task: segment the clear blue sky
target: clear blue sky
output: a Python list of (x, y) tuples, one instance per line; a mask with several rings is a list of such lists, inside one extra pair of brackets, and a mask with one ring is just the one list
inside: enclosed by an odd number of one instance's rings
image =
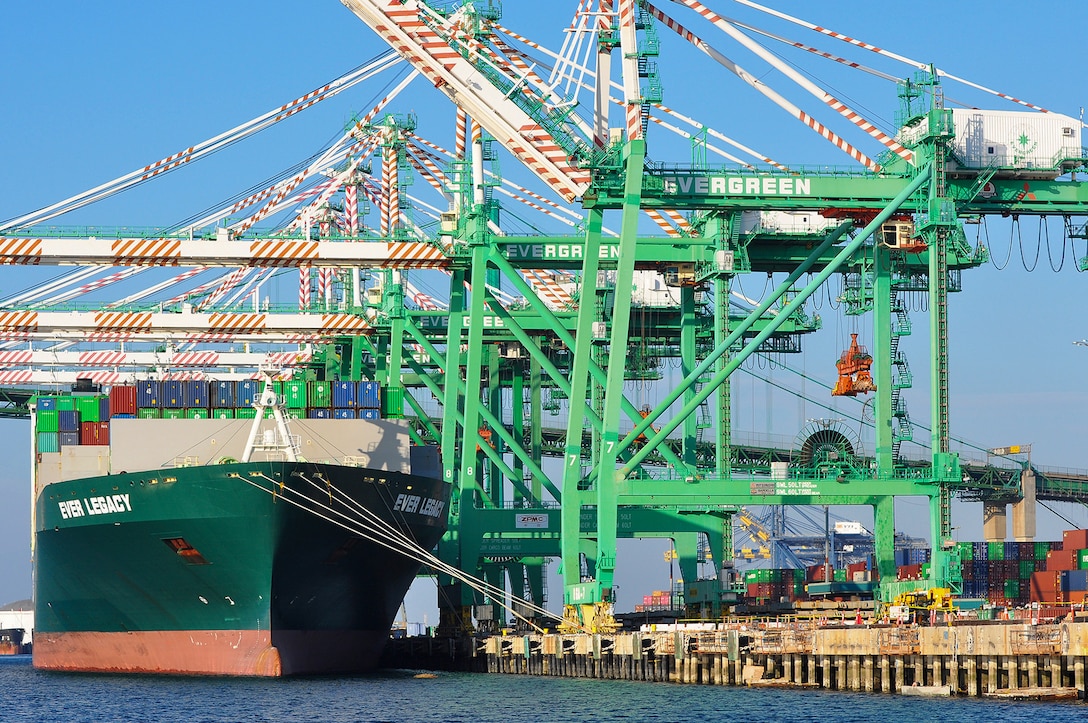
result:
[[(8, 107), (0, 120), (0, 220), (20, 215), (144, 166), (304, 94), (386, 49), (378, 37), (336, 0), (302, 3), (282, 0), (137, 4), (110, 0), (93, 3), (62, 1), (47, 4), (15, 3), (5, 9), (5, 50), (0, 61), (0, 89)], [(1084, 444), (1088, 350), (1071, 343), (1088, 335), (1081, 309), (1085, 282), (1067, 251), (1063, 270), (1052, 271), (1044, 248), (1034, 273), (1022, 269), (1020, 241), (1007, 221), (993, 219), (985, 227), (995, 259), (1013, 258), (1003, 271), (994, 265), (964, 274), (964, 292), (951, 298), (952, 434), (983, 447), (1032, 442), (1033, 459), (1046, 466), (1088, 468)], [(1077, 116), (1086, 100), (1080, 59), (1059, 30), (1088, 25), (1088, 7), (1080, 3), (1024, 3), (1005, 1), (879, 3), (842, 0), (834, 3), (767, 1), (783, 11), (1062, 113)], [(366, 112), (394, 81), (392, 72), (321, 104), (245, 144), (53, 223), (143, 226), (174, 224), (309, 156), (340, 132), (352, 112)], [(775, 158), (789, 164), (847, 164), (847, 158), (661, 27), (663, 53), (659, 61), (666, 103)], [(26, 422), (0, 422), (1, 448), (8, 462), (0, 481), (7, 503), (0, 517), (0, 602), (29, 596), (27, 459), (29, 433)], [(894, 85), (775, 45), (771, 49), (801, 63), (817, 82), (889, 130), (897, 105)], [(735, 383), (737, 429), (792, 437), (811, 418), (834, 414), (767, 390), (743, 374)], [(814, 101), (680, 5), (661, 3), (665, 9), (764, 81), (828, 123), (872, 155), (880, 152), (875, 143), (835, 120)], [(806, 343), (806, 354), (784, 361), (809, 376), (833, 384), (835, 359), (854, 329), (871, 338), (870, 321), (843, 318), (825, 305), (823, 330)], [(913, 71), (904, 66), (767, 17), (735, 2), (715, 2), (717, 11), (901, 77)], [(573, 3), (506, 3), (503, 23), (558, 50)], [(421, 80), (389, 110), (418, 114), (421, 135), (452, 147), (452, 105)], [(925, 424), (928, 414), (926, 313), (918, 311), (909, 350), (917, 386), (908, 397), (914, 422)], [(655, 161), (689, 163), (689, 144), (652, 128), (649, 153)], [(948, 100), (1013, 111), (1016, 106), (949, 81), (944, 88)], [(668, 582), (625, 576), (630, 563), (620, 558), (621, 606)], [(4, 295), (41, 279), (32, 269), (0, 270)], [(1030, 219), (1018, 230), (1030, 267), (1041, 231)], [(960, 514), (964, 538), (980, 536), (977, 508)], [(1044, 517), (1040, 538), (1059, 537), (1065, 523)], [(902, 524), (918, 534), (918, 512), (905, 500)], [(502, 172), (531, 184), (510, 156), (502, 157)], [(758, 297), (763, 281), (753, 278), (741, 281), (743, 292)], [(775, 369), (775, 381), (800, 389), (796, 375)], [(1088, 523), (1080, 510), (1062, 510), (1076, 524)], [(1052, 244), (1061, 243), (1061, 225), (1048, 226)], [(660, 542), (647, 554), (660, 561)], [(828, 402), (824, 390), (807, 392)]]

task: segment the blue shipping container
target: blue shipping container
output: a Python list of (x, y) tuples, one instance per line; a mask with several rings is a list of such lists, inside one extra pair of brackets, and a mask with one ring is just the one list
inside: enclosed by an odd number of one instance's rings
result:
[(103, 421), (110, 419), (110, 401), (108, 396), (102, 396), (99, 400), (99, 419)]
[(162, 385), (160, 381), (153, 380), (139, 381), (136, 386), (137, 390), (137, 404), (138, 408), (160, 408), (162, 405)]
[(380, 419), (380, 413), (378, 409), (366, 408), (358, 410), (358, 418), (362, 419), (373, 420)]
[(332, 415), (334, 419), (352, 419), (356, 418), (356, 410), (352, 409), (332, 409)]
[(252, 406), (259, 394), (262, 387), (262, 384), (256, 380), (241, 380), (236, 383), (235, 390), (235, 407), (247, 407)]
[(79, 432), (63, 431), (58, 433), (59, 441), (59, 446), (78, 446), (80, 442), (80, 436)]
[(208, 382), (201, 380), (187, 380), (182, 382), (183, 399), (185, 408), (208, 408)]
[(39, 397), (36, 402), (36, 410), (56, 410), (56, 397)]
[(137, 418), (135, 414), (120, 413), (122, 414), (117, 414), (113, 415), (111, 419), (132, 419)]
[(312, 419), (328, 419), (332, 418), (332, 410), (325, 408), (311, 408), (308, 415)]
[(234, 383), (230, 381), (215, 381), (210, 383), (210, 407), (215, 408), (234, 408)]
[(380, 387), (377, 381), (359, 381), (357, 384), (357, 391), (356, 398), (357, 406), (361, 408), (376, 409), (380, 408)]
[(61, 432), (74, 432), (78, 434), (80, 427), (80, 413), (75, 410), (60, 410), (58, 413), (58, 430)]
[(343, 409), (353, 408), (357, 406), (356, 401), (356, 383), (348, 381), (337, 381), (332, 383), (332, 393), (333, 407)]
[(37, 447), (36, 451), (40, 453), (60, 452), (59, 443), (59, 433), (55, 432), (39, 432), (37, 435)]
[(179, 380), (164, 380), (162, 383), (162, 406), (165, 408), (184, 408), (183, 382)]
[(1060, 587), (1063, 592), (1076, 591), (1088, 591), (1088, 570), (1079, 570), (1061, 571)]

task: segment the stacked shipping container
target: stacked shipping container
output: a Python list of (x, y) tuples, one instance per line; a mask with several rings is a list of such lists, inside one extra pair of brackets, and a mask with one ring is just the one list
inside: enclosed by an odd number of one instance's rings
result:
[[(173, 419), (208, 419), (254, 418), (256, 411), (252, 406), (263, 387), (260, 381), (147, 380), (131, 385), (118, 385), (110, 388), (108, 394), (68, 394), (38, 397), (35, 402), (36, 416), (36, 452), (59, 452), (62, 446), (109, 445), (109, 420), (114, 418)], [(403, 418), (403, 389), (398, 389), (396, 394), (383, 394), (379, 384), (372, 381), (343, 381), (329, 382), (286, 381), (274, 383), (275, 391), (281, 397), (289, 417), (320, 419), (347, 418), (378, 419), (384, 417)]]

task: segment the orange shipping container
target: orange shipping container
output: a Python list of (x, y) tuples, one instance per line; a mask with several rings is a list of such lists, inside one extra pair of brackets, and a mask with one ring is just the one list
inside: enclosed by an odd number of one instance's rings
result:
[(1077, 549), (1064, 548), (1061, 550), (1053, 550), (1047, 553), (1046, 571), (1064, 571), (1077, 569)]
[(1075, 530), (1068, 530), (1063, 533), (1063, 550), (1071, 550), (1088, 549), (1088, 529), (1077, 529)]

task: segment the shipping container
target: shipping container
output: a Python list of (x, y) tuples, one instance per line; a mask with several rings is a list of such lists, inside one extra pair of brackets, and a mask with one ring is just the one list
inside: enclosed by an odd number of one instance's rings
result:
[(71, 431), (62, 431), (58, 433), (59, 440), (59, 444), (61, 447), (68, 446), (79, 446), (79, 432)]
[(328, 419), (332, 418), (332, 410), (327, 408), (310, 408), (308, 416), (312, 419)]
[(160, 408), (163, 406), (162, 401), (162, 385), (160, 381), (154, 380), (139, 381), (136, 386), (137, 394), (137, 406), (139, 409), (150, 408)]
[(209, 407), (218, 409), (229, 408), (234, 408), (235, 390), (235, 382), (219, 380), (221, 381), (214, 381), (209, 383)]
[(187, 380), (182, 382), (182, 395), (185, 408), (207, 408), (209, 405), (208, 390), (208, 385), (207, 381), (201, 380)]
[(309, 395), (309, 403), (312, 408), (329, 408), (333, 406), (332, 399), (331, 383), (326, 381), (314, 381), (309, 383), (308, 397)]
[(91, 422), (81, 422), (80, 427), (80, 445), (87, 446), (99, 444), (98, 439), (98, 434), (99, 424), (96, 420)]
[(235, 410), (231, 409), (214, 408), (210, 410), (210, 417), (216, 419), (231, 419), (235, 418)]
[(1053, 571), (1072, 570), (1077, 569), (1077, 549), (1062, 549), (1060, 550), (1053, 550), (1048, 553), (1046, 568), (1049, 571)]
[(287, 408), (304, 410), (308, 406), (308, 385), (306, 381), (298, 380), (292, 380), (283, 383), (283, 391), (284, 403)]
[(356, 402), (357, 407), (373, 409), (380, 409), (380, 386), (377, 381), (362, 380), (357, 383)]
[(356, 399), (356, 383), (348, 381), (337, 381), (332, 383), (332, 398), (334, 407), (342, 409), (352, 409), (357, 406)]
[(234, 410), (235, 417), (241, 419), (252, 419), (256, 418), (256, 409), (252, 407), (244, 407), (242, 408), (238, 408)]
[(135, 414), (138, 408), (137, 399), (137, 387), (128, 385), (118, 385), (111, 388), (108, 396), (109, 412), (109, 416), (112, 417), (122, 414)]
[(1088, 570), (1081, 570), (1062, 571), (1060, 574), (1060, 589), (1063, 591), (1084, 591), (1088, 590)]
[(1063, 533), (1062, 549), (1067, 550), (1074, 549), (1078, 550), (1088, 548), (1088, 530), (1084, 529), (1078, 529), (1074, 530), (1068, 530)]
[(55, 453), (60, 451), (59, 436), (57, 432), (43, 432), (39, 431), (36, 436), (36, 453)]
[(237, 380), (234, 392), (234, 400), (236, 408), (250, 407), (256, 400), (263, 386), (260, 381), (249, 379), (251, 380)]
[(399, 419), (404, 417), (404, 396), (405, 392), (404, 387), (388, 387), (381, 391), (381, 401), (382, 417), (393, 419)]
[(137, 418), (142, 419), (157, 419), (162, 418), (162, 410), (158, 408), (140, 408), (137, 412)]
[(42, 396), (36, 398), (35, 406), (36, 410), (41, 411), (45, 410), (54, 411), (57, 409), (56, 398), (49, 396)]
[(181, 408), (171, 408), (169, 407), (162, 410), (162, 417), (165, 419), (185, 419), (185, 410)]
[(72, 396), (68, 395), (56, 397), (56, 408), (60, 411), (72, 411), (76, 409), (75, 400)]
[(358, 419), (376, 420), (381, 418), (379, 409), (370, 408), (362, 408), (358, 410)]
[(202, 407), (200, 408), (190, 408), (185, 410), (185, 418), (190, 419), (209, 419), (209, 410)]
[(81, 423), (88, 422), (95, 422), (100, 421), (100, 403), (97, 396), (78, 396), (74, 397), (76, 409), (79, 413)]
[(54, 408), (36, 412), (36, 431), (41, 432), (51, 433), (59, 431), (59, 411)]
[(352, 419), (356, 418), (356, 409), (344, 409), (338, 408), (332, 410), (334, 420), (335, 419)]
[(75, 410), (58, 410), (58, 431), (63, 432), (75, 433), (78, 435), (79, 430), (80, 418), (79, 412)]
[(169, 409), (180, 409), (184, 408), (184, 403), (183, 382), (180, 380), (164, 380), (162, 383), (162, 407)]

